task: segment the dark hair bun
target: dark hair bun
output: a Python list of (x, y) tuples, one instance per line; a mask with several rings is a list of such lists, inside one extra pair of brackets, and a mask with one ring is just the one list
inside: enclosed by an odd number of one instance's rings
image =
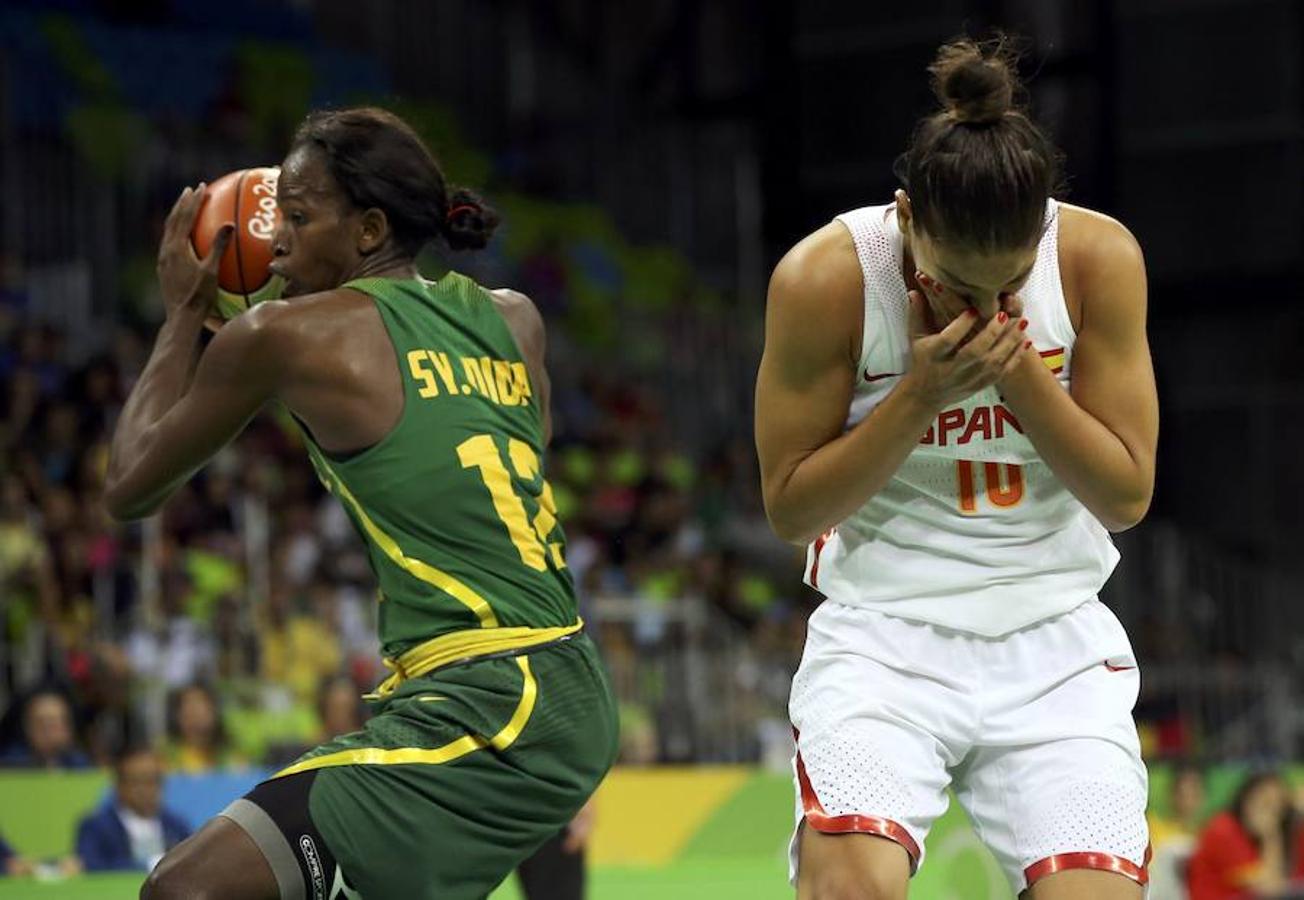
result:
[(450, 191), (448, 199), (448, 210), (445, 216), (444, 237), (452, 250), (480, 249), (486, 246), (500, 221), (499, 215), (474, 192), (463, 188), (455, 188)]
[(956, 121), (969, 124), (990, 124), (998, 121), (1013, 108), (1017, 80), (1014, 71), (1014, 60), (1004, 40), (980, 44), (967, 37), (943, 45), (929, 70), (933, 77), (933, 88), (938, 98)]

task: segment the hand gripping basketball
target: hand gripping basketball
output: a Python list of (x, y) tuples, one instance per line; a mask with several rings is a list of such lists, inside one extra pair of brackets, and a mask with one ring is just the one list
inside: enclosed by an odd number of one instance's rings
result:
[(189, 312), (206, 317), (211, 310), (217, 295), (217, 276), (219, 263), (233, 235), (235, 226), (233, 222), (224, 223), (203, 260), (195, 252), (190, 236), (195, 221), (205, 197), (205, 185), (201, 182), (198, 186), (185, 188), (169, 213), (159, 251), (157, 267), (165, 313), (168, 317)]

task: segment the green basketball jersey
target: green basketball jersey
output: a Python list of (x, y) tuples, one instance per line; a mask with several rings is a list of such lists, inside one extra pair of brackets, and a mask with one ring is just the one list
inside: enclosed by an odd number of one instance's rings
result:
[(440, 660), (458, 655), (460, 646), (474, 655), (523, 644), (577, 622), (573, 585), (565, 564), (564, 540), (543, 468), (543, 420), (524, 359), (491, 294), (467, 277), (451, 272), (437, 281), (368, 278), (346, 284), (373, 297), (396, 352), (404, 393), (404, 412), (393, 430), (376, 445), (344, 459), (332, 458), (308, 438), (310, 456), (324, 483), (340, 499), (366, 543), (380, 589), (379, 634), (386, 657), (396, 658), (418, 645), (438, 644)]

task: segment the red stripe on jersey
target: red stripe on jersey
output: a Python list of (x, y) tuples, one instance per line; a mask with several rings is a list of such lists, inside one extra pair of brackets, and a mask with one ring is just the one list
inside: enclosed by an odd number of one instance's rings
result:
[(1062, 871), (1074, 869), (1087, 869), (1114, 872), (1125, 876), (1141, 885), (1148, 884), (1148, 869), (1144, 866), (1138, 866), (1127, 859), (1110, 854), (1095, 852), (1076, 852), (1055, 855), (1039, 861), (1026, 868), (1024, 874), (1026, 883), (1030, 886), (1035, 882), (1049, 875)]
[(814, 544), (813, 556), (813, 560), (811, 568), (810, 581), (812, 587), (818, 588), (818, 573), (820, 561), (820, 554), (827, 541), (834, 534), (834, 529), (830, 529), (817, 538)]

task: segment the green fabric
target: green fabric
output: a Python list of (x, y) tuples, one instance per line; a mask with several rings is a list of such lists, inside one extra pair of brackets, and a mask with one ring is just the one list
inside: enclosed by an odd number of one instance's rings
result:
[[(617, 734), (615, 702), (593, 643), (584, 635), (527, 656), (538, 689), (534, 707), (519, 736), (504, 751), (487, 746), (443, 763), (344, 765), (319, 768), (309, 799), (310, 813), (350, 884), (365, 897), (401, 897), (416, 900), (479, 900), (539, 845), (566, 825), (591, 794), (615, 759)], [(451, 667), (405, 683), (361, 732), (331, 741), (305, 758), (363, 747), (434, 749), (474, 733), (488, 740), (510, 722), (521, 700), (524, 680), (517, 659), (507, 657)]]
[[(395, 348), (405, 393), (405, 409), (396, 427), (377, 444), (344, 460), (330, 458), (308, 438), (309, 452), (323, 482), (341, 498), (367, 544), (383, 597), (378, 614), (380, 638), (387, 657), (443, 633), (487, 626), (565, 626), (575, 623), (577, 615), (571, 576), (564, 563), (564, 536), (551, 511), (551, 491), (542, 474), (542, 416), (521, 354), (491, 295), (469, 278), (450, 272), (438, 281), (362, 279), (346, 285), (372, 295)], [(351, 496), (378, 530), (392, 539), (408, 564), (398, 563), (366, 525)], [(425, 565), (465, 586), (446, 590), (432, 583)], [(488, 604), (488, 616), (466, 600), (468, 593)]]

